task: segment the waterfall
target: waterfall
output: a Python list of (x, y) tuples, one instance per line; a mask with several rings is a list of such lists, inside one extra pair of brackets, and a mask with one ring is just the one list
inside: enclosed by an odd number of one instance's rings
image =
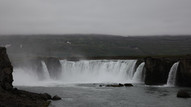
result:
[(44, 61), (41, 61), (42, 65), (43, 72), (45, 79), (50, 79), (49, 73), (46, 65)]
[(140, 64), (136, 70), (136, 71), (134, 75), (132, 81), (133, 79), (133, 82), (137, 83), (141, 83), (145, 81), (143, 80), (144, 78), (143, 70), (145, 63), (144, 62)]
[(81, 83), (91, 83), (108, 82), (130, 82), (132, 78), (134, 68), (136, 61), (137, 60), (83, 60), (76, 62), (64, 60), (61, 60), (62, 68), (63, 71), (62, 72), (63, 81), (67, 82)]
[[(62, 71), (60, 75), (61, 78), (58, 78), (56, 81), (54, 78), (54, 80), (50, 78), (46, 63), (43, 61), (41, 61), (42, 67), (42, 71), (38, 71), (33, 71), (33, 69), (24, 68), (22, 67), (14, 68), (13, 76), (14, 78), (14, 85), (35, 86), (44, 86), (58, 84), (77, 83), (124, 83), (128, 82), (131, 83), (133, 78), (135, 63), (136, 65), (136, 60), (86, 60), (74, 61), (60, 60)], [(40, 81), (38, 77), (39, 72), (42, 72), (43, 76), (43, 77)], [(27, 80), (26, 78), (22, 77), (27, 77)]]
[(177, 63), (174, 63), (170, 70), (168, 77), (167, 84), (167, 86), (175, 86), (176, 82), (176, 78), (177, 70), (179, 63), (180, 62), (175, 62)]

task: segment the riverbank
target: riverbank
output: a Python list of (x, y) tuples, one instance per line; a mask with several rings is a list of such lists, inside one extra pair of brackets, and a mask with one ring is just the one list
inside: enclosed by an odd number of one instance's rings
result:
[(39, 94), (25, 91), (21, 90), (13, 89), (12, 91), (8, 91), (1, 89), (0, 92), (0, 107), (48, 107), (48, 106), (50, 103), (49, 99), (48, 94)]

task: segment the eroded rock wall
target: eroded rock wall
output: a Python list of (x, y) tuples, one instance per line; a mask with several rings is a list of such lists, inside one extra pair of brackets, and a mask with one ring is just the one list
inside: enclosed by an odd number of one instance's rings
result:
[(177, 77), (176, 80), (177, 78), (176, 82), (178, 86), (187, 86), (191, 87), (191, 59), (181, 59), (179, 62), (179, 64), (177, 73)]
[(177, 61), (173, 59), (163, 58), (145, 58), (145, 70), (146, 68), (145, 77), (145, 84), (150, 85), (159, 85), (166, 84), (168, 77), (168, 76), (171, 66)]

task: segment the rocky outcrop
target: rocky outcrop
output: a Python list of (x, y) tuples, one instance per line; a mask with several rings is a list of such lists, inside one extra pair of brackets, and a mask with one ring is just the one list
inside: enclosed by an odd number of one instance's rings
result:
[(52, 79), (56, 79), (60, 78), (60, 75), (62, 71), (61, 63), (60, 63), (59, 59), (51, 57), (52, 58), (46, 58), (45, 61), (47, 68), (49, 72), (49, 74)]
[(145, 67), (146, 71), (145, 76), (145, 84), (150, 85), (159, 85), (166, 84), (167, 82), (169, 72), (171, 67), (177, 60), (173, 59), (163, 58), (145, 58)]
[(179, 62), (179, 64), (177, 74), (177, 79), (176, 77), (177, 80), (176, 81), (178, 86), (186, 86), (191, 87), (191, 59), (181, 59)]
[(13, 73), (13, 66), (12, 66), (10, 61), (6, 52), (6, 48), (2, 47), (0, 47), (0, 88), (2, 88), (6, 90), (12, 90), (13, 88), (12, 81), (13, 83), (12, 71)]

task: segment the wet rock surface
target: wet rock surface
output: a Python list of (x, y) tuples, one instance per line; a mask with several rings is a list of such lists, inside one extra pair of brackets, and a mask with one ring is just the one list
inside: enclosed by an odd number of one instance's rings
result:
[(134, 86), (130, 83), (126, 83), (124, 84), (121, 83), (117, 84), (100, 84), (99, 87), (131, 87)]

